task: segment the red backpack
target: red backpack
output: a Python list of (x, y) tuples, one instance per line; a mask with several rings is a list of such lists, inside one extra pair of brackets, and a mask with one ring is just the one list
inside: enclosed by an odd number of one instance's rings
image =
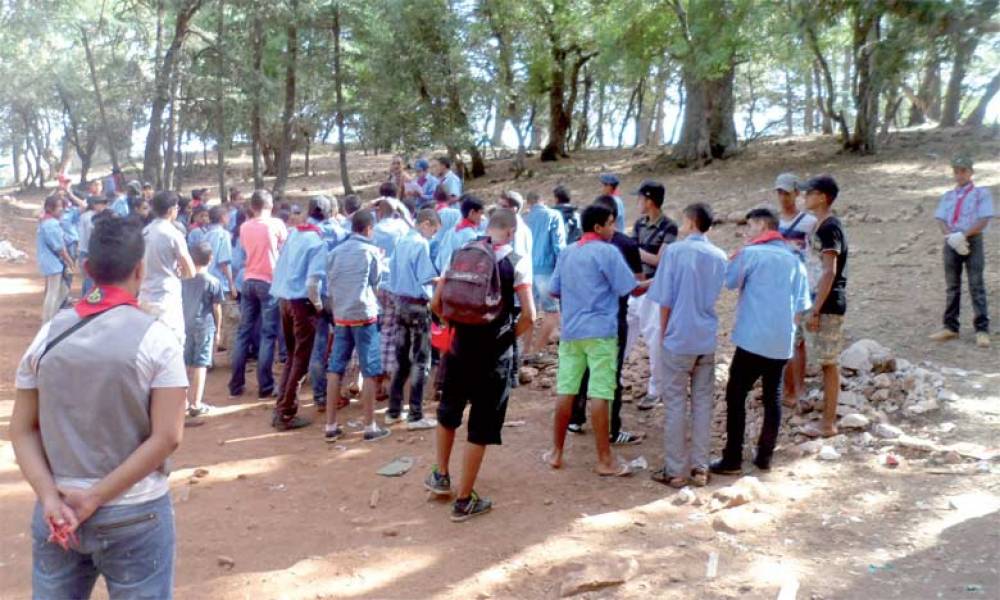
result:
[(443, 317), (447, 322), (470, 325), (483, 325), (491, 323), (501, 315), (503, 305), (500, 275), (495, 253), (489, 240), (477, 240), (469, 243), (454, 252), (451, 263), (445, 274), (441, 295)]

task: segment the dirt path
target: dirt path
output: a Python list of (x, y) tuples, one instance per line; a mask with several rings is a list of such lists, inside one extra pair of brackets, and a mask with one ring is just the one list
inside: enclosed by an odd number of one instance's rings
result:
[[(420, 483), (433, 459), (432, 432), (409, 433), (397, 428), (386, 442), (364, 445), (356, 435), (335, 446), (324, 444), (319, 427), (279, 434), (268, 427), (268, 407), (249, 399), (227, 402), (223, 369), (209, 376), (207, 398), (226, 410), (186, 433), (171, 475), (178, 530), (177, 598), (552, 598), (588, 569), (609, 565), (628, 575), (622, 583), (589, 593), (590, 597), (650, 598), (773, 598), (798, 583), (798, 598), (995, 598), (1000, 596), (1000, 479), (995, 462), (984, 473), (968, 458), (947, 475), (922, 451), (901, 451), (901, 466), (889, 470), (875, 451), (847, 449), (837, 462), (797, 456), (788, 440), (771, 474), (757, 474), (768, 495), (734, 509), (712, 512), (711, 493), (736, 478), (719, 478), (697, 494), (701, 505), (674, 505), (675, 493), (641, 476), (607, 481), (591, 475), (593, 452), (591, 437), (571, 437), (567, 470), (553, 473), (538, 460), (550, 437), (552, 395), (526, 386), (515, 391), (507, 421), (525, 424), (504, 429), (505, 446), (489, 451), (477, 488), (496, 502), (494, 513), (461, 526), (447, 521), (448, 505), (428, 499)], [(930, 220), (938, 195), (948, 186), (946, 158), (959, 142), (948, 133), (920, 139), (915, 133), (901, 136), (892, 149), (873, 159), (842, 157), (815, 140), (755, 146), (739, 159), (691, 173), (638, 172), (625, 177), (626, 190), (646, 176), (665, 177), (674, 210), (687, 201), (708, 200), (722, 213), (769, 199), (769, 185), (779, 170), (833, 172), (843, 187), (838, 209), (847, 215), (851, 249), (848, 339), (875, 338), (908, 360), (964, 370), (946, 376), (946, 385), (960, 397), (933, 414), (892, 421), (908, 432), (946, 444), (963, 440), (997, 448), (1000, 419), (1000, 337), (989, 352), (974, 349), (967, 330), (961, 341), (938, 347), (923, 340), (938, 325), (943, 296), (938, 237)], [(33, 264), (0, 266), (0, 538), (0, 597), (22, 598), (30, 595), (30, 541), (26, 530), (34, 496), (17, 471), (7, 431), (13, 396), (13, 369), (37, 326), (41, 288)], [(558, 181), (570, 184), (581, 198), (590, 196), (594, 175), (605, 168), (620, 169), (636, 157), (630, 152), (592, 152), (551, 169), (545, 166), (522, 188), (548, 190)], [(651, 434), (643, 445), (621, 451), (626, 458), (642, 456), (658, 467), (662, 454), (661, 409), (642, 415), (626, 404), (625, 426)], [(34, 254), (34, 220), (5, 206), (0, 214), (0, 236)], [(1000, 240), (995, 225), (987, 235), (988, 284), (994, 323), (1000, 323)], [(397, 456), (414, 456), (417, 466), (402, 478), (377, 477), (374, 471)], [(1000, 159), (978, 164), (979, 185), (990, 185), (999, 201)], [(739, 244), (737, 227), (725, 224), (711, 235), (727, 250)], [(504, 185), (505, 166), (492, 162), (487, 196)], [(722, 306), (724, 332), (729, 330), (734, 297), (726, 294)], [(983, 156), (1000, 156), (1000, 143), (979, 139)], [(307, 182), (310, 189), (332, 185), (333, 173)], [(717, 562), (715, 577), (705, 577), (710, 562)], [(205, 477), (193, 477), (195, 467), (209, 470)], [(220, 566), (219, 557), (231, 558), (233, 567)], [(962, 323), (972, 321), (966, 301)], [(733, 350), (723, 338), (721, 356)], [(307, 417), (314, 412), (303, 393)], [(360, 417), (355, 406), (344, 416)]]

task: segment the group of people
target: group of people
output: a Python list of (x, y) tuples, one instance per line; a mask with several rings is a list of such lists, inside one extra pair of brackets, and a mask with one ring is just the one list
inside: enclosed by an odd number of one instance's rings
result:
[[(542, 458), (555, 470), (565, 465), (567, 434), (584, 434), (589, 411), (600, 476), (629, 476), (631, 467), (616, 458), (611, 447), (643, 443), (644, 435), (622, 426), (622, 368), (640, 336), (648, 349), (650, 378), (639, 411), (664, 405), (664, 463), (652, 479), (673, 487), (706, 485), (711, 475), (742, 472), (746, 396), (760, 380), (765, 417), (752, 461), (759, 470), (771, 468), (784, 402), (794, 406), (804, 392), (806, 348), (822, 367), (824, 398), (822, 420), (808, 435), (834, 436), (850, 251), (843, 224), (831, 211), (840, 189), (828, 174), (801, 181), (791, 173), (777, 176), (774, 202), (747, 212), (746, 243), (729, 257), (708, 238), (715, 219), (708, 203), (689, 204), (672, 219), (664, 213), (665, 185), (647, 179), (633, 193), (640, 216), (628, 231), (618, 176), (601, 174), (597, 199), (580, 209), (563, 185), (552, 190), (549, 204), (536, 192), (503, 191), (492, 204), (465, 193), (446, 156), (414, 161), (415, 176), (397, 156), (374, 201), (313, 196), (304, 211), (276, 205), (270, 193), (256, 189), (246, 202), (238, 192), (212, 207), (202, 189), (191, 200), (135, 182), (120, 196), (93, 184), (84, 200), (65, 184), (46, 200), (38, 231), (38, 264), (46, 280), (43, 324), (18, 367), (11, 435), (19, 466), (39, 499), (32, 522), (35, 596), (84, 597), (103, 573), (112, 595), (172, 595), (174, 534), (167, 482), (168, 458), (180, 442), (184, 426), (214, 410), (204, 399), (205, 374), (222, 342), (220, 305), (228, 298), (239, 301), (240, 318), (231, 353), (230, 396), (246, 393), (246, 363), (255, 357), (257, 397), (275, 400), (269, 424), (279, 431), (305, 428), (311, 421), (300, 413), (299, 388), (308, 379), (328, 443), (347, 436), (339, 414), (350, 403), (343, 391), (359, 373), (364, 442), (383, 440), (398, 422), (413, 430), (436, 428), (436, 460), (423, 484), (433, 495), (453, 498), (450, 518), (458, 523), (490, 511), (493, 503), (474, 489), (487, 447), (498, 444), (520, 365), (558, 364), (552, 445)], [(968, 269), (979, 345), (989, 345), (981, 235), (993, 213), (989, 192), (972, 184), (972, 163), (963, 157), (953, 163), (957, 188), (944, 196), (937, 214), (944, 234), (949, 303), (940, 340), (956, 337), (961, 267)], [(736, 348), (729, 369), (725, 448), (715, 461), (710, 456), (718, 322), (715, 305), (724, 287), (740, 294), (731, 339)], [(467, 443), (454, 487), (451, 454), (468, 405)], [(79, 301), (66, 303), (78, 261), (85, 281)], [(423, 403), (433, 364), (436, 411), (430, 416)], [(374, 408), (381, 398), (389, 401), (381, 423)], [(283, 354), (284, 366), (276, 382), (272, 365)], [(558, 354), (548, 351), (558, 332)]]

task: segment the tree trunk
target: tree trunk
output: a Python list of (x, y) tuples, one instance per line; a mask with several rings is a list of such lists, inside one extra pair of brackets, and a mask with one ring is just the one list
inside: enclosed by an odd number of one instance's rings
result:
[(669, 83), (670, 72), (666, 64), (660, 66), (656, 82), (656, 86), (652, 116), (654, 121), (651, 134), (650, 133), (646, 142), (658, 147), (663, 144), (665, 126), (664, 122), (665, 116), (665, 102), (666, 90)]
[(540, 155), (540, 161), (554, 161), (561, 157), (568, 157), (567, 147), (568, 133), (572, 123), (571, 119), (577, 95), (579, 73), (581, 69), (597, 52), (582, 54), (578, 50), (573, 64), (569, 66), (568, 76), (570, 87), (568, 97), (566, 91), (568, 51), (560, 47), (553, 40), (551, 50), (553, 63), (550, 75), (551, 79), (549, 93), (549, 138)]
[(282, 135), (277, 167), (277, 173), (272, 192), (276, 198), (281, 198), (284, 194), (291, 162), (292, 146), (292, 123), (294, 116), (296, 89), (296, 76), (298, 45), (298, 31), (296, 22), (297, 16), (298, 0), (290, 0), (291, 13), (291, 21), (287, 28), (286, 67), (284, 105), (282, 119)]
[(639, 90), (639, 85), (633, 88), (633, 89), (628, 102), (625, 113), (622, 119), (617, 140), (617, 148), (622, 148), (624, 143), (624, 134), (634, 109), (636, 97)]
[(880, 89), (878, 65), (876, 63), (876, 53), (880, 40), (880, 15), (872, 10), (859, 9), (853, 27), (853, 46), (856, 53), (855, 66), (857, 73), (857, 87), (854, 100), (856, 110), (854, 131), (851, 141), (844, 145), (847, 149), (864, 154), (874, 154), (876, 150), (876, 137), (879, 121), (879, 101)]
[(686, 103), (685, 87), (684, 86), (683, 77), (678, 83), (678, 112), (676, 117), (672, 126), (669, 142), (672, 146), (677, 138), (677, 129), (681, 122), (681, 115), (684, 114)]
[(815, 103), (813, 91), (812, 68), (807, 68), (805, 72), (804, 95), (805, 107), (803, 117), (803, 129), (806, 134), (812, 134), (815, 127)]
[(597, 147), (604, 147), (604, 134), (606, 102), (605, 98), (606, 86), (602, 81), (598, 88), (597, 122), (595, 124), (595, 142)]
[(264, 37), (262, 20), (259, 11), (259, 7), (255, 5), (250, 43), (252, 48), (253, 90), (251, 94), (251, 146), (253, 181), (255, 190), (264, 188), (261, 164), (262, 144), (261, 135), (261, 108), (260, 89), (263, 84), (263, 77), (262, 66)]
[(20, 164), (22, 152), (21, 151), (21, 138), (15, 137), (11, 145), (12, 166), (15, 185), (21, 186), (21, 173)]
[(113, 132), (108, 122), (103, 96), (98, 76), (96, 70), (95, 61), (92, 50), (89, 43), (89, 36), (87, 32), (81, 28), (81, 39), (85, 50), (85, 54), (94, 90), (94, 96), (97, 104), (103, 130), (105, 134), (107, 150), (114, 169), (119, 169), (119, 165), (113, 137)]
[(891, 89), (886, 98), (885, 105), (884, 116), (879, 134), (883, 140), (887, 137), (891, 129), (895, 124), (899, 108), (902, 102), (902, 98), (898, 86)]
[(225, 147), (228, 143), (225, 126), (225, 113), (224, 106), (226, 81), (225, 76), (225, 0), (219, 0), (218, 5), (216, 49), (217, 55), (216, 110), (217, 163), (216, 167), (218, 187), (218, 196), (221, 202), (227, 199), (225, 176)]
[(841, 104), (841, 111), (844, 115), (846, 120), (848, 118), (854, 92), (853, 85), (854, 77), (852, 73), (854, 60), (854, 54), (850, 46), (845, 46), (842, 67), (840, 92)]
[(345, 129), (343, 99), (343, 82), (341, 58), (341, 39), (340, 6), (339, 1), (334, 3), (333, 25), (334, 47), (334, 68), (336, 123), (338, 134), (338, 144), (339, 164), (342, 186), (346, 195), (354, 193), (350, 181), (345, 140)]
[(170, 84), (170, 96), (167, 120), (166, 143), (164, 158), (163, 189), (174, 189), (175, 167), (176, 158), (175, 153), (180, 153), (179, 138), (176, 134), (177, 115), (179, 111), (177, 106), (180, 75), (178, 68), (172, 76)]
[[(941, 95), (940, 62), (940, 54), (932, 47), (928, 52), (925, 62), (924, 69), (916, 96), (916, 101), (911, 101), (908, 122), (908, 126), (915, 126), (925, 123), (927, 118), (935, 120), (940, 119)], [(937, 113), (932, 116), (932, 112)]]
[(582, 110), (578, 119), (578, 126), (576, 132), (576, 138), (573, 147), (574, 151), (579, 151), (586, 145), (589, 134), (589, 121), (590, 99), (593, 82), (593, 78), (590, 69), (585, 69), (584, 76), (584, 86)]
[(940, 127), (951, 127), (959, 124), (964, 79), (968, 65), (978, 43), (978, 37), (971, 35), (964, 37), (960, 33), (952, 34), (954, 58), (944, 100), (940, 122)]
[(1000, 72), (997, 72), (988, 84), (975, 108), (963, 123), (967, 126), (976, 127), (982, 126), (987, 108), (993, 98), (1000, 90)]
[(312, 139), (311, 135), (304, 135), (304, 141), (305, 145), (304, 154), (304, 175), (309, 178), (310, 175), (310, 157), (311, 151)]
[(646, 137), (644, 124), (647, 118), (645, 114), (644, 107), (646, 84), (647, 77), (642, 77), (639, 82), (636, 98), (636, 111), (634, 117), (634, 134), (633, 147), (637, 147), (646, 143)]
[(543, 129), (540, 125), (539, 120), (540, 120), (537, 101), (533, 101), (530, 109), (528, 126), (531, 131), (531, 135), (530, 148), (535, 149), (540, 149), (542, 144), (543, 136)]
[(785, 135), (790, 137), (793, 133), (794, 127), (794, 97), (790, 73), (787, 67), (784, 68), (785, 98)]
[(506, 122), (505, 113), (507, 104), (503, 88), (501, 87), (497, 94), (495, 105), (495, 116), (491, 138), (491, 146), (497, 148), (503, 145), (502, 136)]
[[(841, 143), (847, 143), (850, 136), (846, 120), (842, 111), (834, 111), (834, 101), (837, 95), (832, 74), (829, 65), (820, 48), (815, 31), (812, 27), (806, 27), (805, 31), (807, 39), (816, 59), (826, 87), (823, 95), (824, 133), (832, 133), (832, 121), (836, 121), (840, 129)], [(827, 130), (827, 120), (831, 120), (829, 132)]]
[(163, 58), (163, 64), (156, 72), (148, 131), (146, 139), (143, 166), (143, 179), (158, 186), (162, 183), (162, 169), (160, 152), (162, 132), (162, 116), (169, 99), (169, 83), (181, 48), (190, 30), (190, 21), (202, 4), (203, 0), (184, 0), (176, 15), (174, 36)]

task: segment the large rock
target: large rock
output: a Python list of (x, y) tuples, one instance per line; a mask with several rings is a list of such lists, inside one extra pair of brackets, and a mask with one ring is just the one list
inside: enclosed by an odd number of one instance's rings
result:
[(756, 511), (750, 506), (742, 506), (737, 508), (721, 512), (714, 516), (712, 522), (712, 528), (720, 532), (731, 534), (738, 534), (750, 530), (759, 530), (771, 522), (774, 518), (770, 514)]
[(865, 416), (859, 413), (852, 413), (846, 415), (840, 419), (839, 425), (841, 428), (856, 429), (865, 429), (870, 425), (870, 420)]
[(770, 493), (766, 486), (755, 476), (744, 476), (731, 485), (716, 490), (712, 497), (711, 511), (733, 508), (758, 500), (765, 500), (769, 497)]
[(613, 556), (603, 556), (600, 561), (589, 562), (580, 569), (567, 575), (561, 584), (559, 593), (560, 597), (567, 597), (608, 587), (622, 584), (636, 575), (639, 566), (637, 561), (633, 558), (624, 558)]
[(842, 368), (861, 373), (879, 373), (894, 372), (896, 368), (896, 360), (889, 349), (870, 339), (863, 339), (856, 342), (841, 353), (840, 364)]
[(885, 423), (877, 423), (872, 432), (875, 437), (883, 439), (896, 439), (903, 435), (903, 431), (898, 427)]

